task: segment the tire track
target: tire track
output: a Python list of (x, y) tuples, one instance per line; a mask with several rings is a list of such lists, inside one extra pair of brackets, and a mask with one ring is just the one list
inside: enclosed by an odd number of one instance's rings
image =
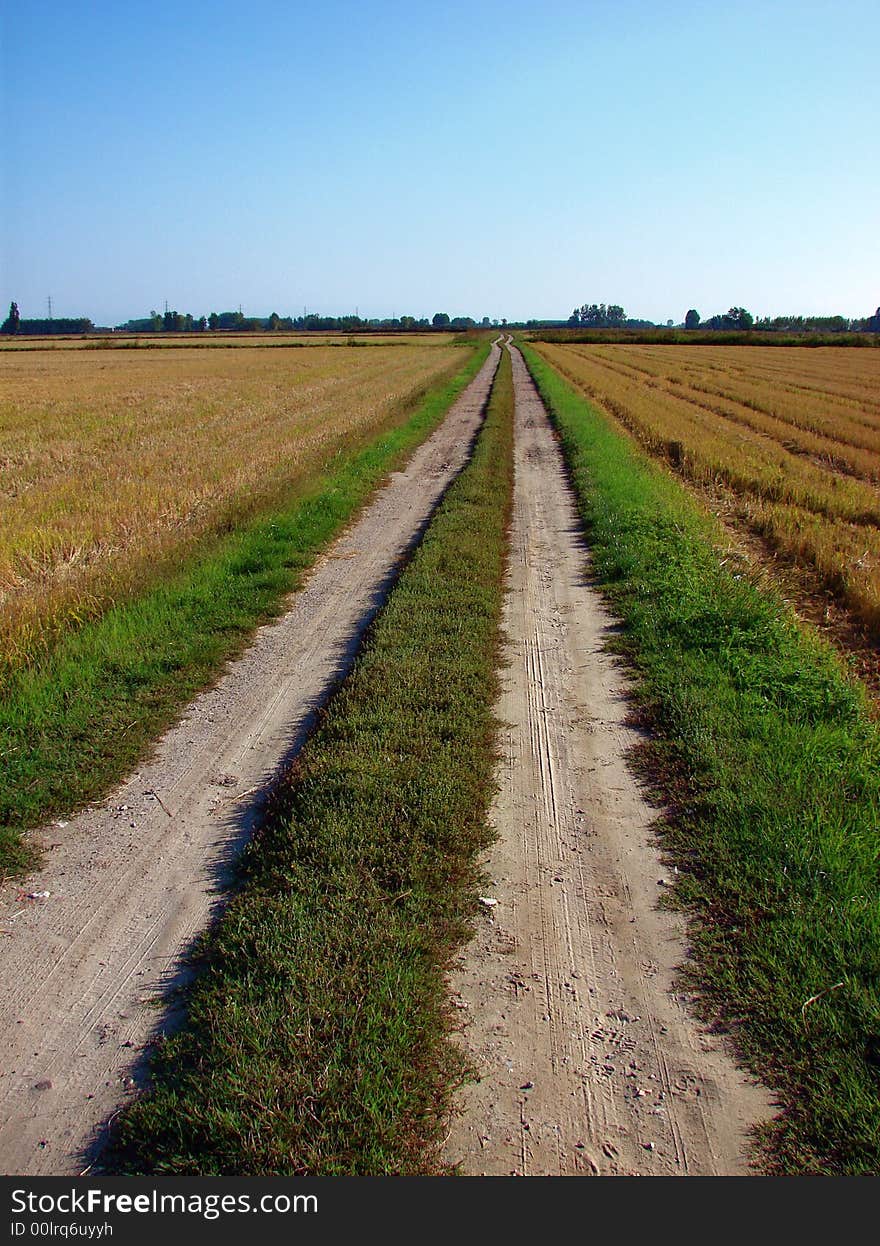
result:
[(688, 1012), (689, 1001), (675, 986), (675, 968), (687, 957), (679, 918), (659, 908), (665, 871), (650, 832), (654, 817), (625, 761), (638, 735), (628, 727), (626, 679), (605, 646), (615, 624), (587, 578), (588, 557), (561, 455), (545, 411), (518, 351), (508, 344), (513, 360), (516, 407), (516, 484), (506, 621), (510, 665), (503, 674), (500, 790), (492, 814), (499, 838), (487, 861), (497, 905), (489, 910), (451, 983), (463, 1022), (462, 1042), (481, 1079), (462, 1091), (444, 1157), (468, 1174), (703, 1174), (748, 1172), (748, 1130), (772, 1111), (768, 1098)]

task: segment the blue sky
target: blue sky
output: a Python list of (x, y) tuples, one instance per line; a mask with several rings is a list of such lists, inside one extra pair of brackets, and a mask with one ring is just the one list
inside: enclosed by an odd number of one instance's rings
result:
[(3, 5), (0, 308), (15, 298), (25, 316), (44, 315), (49, 294), (56, 315), (89, 315), (98, 323), (115, 323), (165, 305), (196, 314), (242, 306), (246, 314), (340, 312), (563, 318), (581, 302), (621, 302), (631, 316), (680, 320), (691, 305), (706, 316), (739, 304), (757, 313), (870, 314), (880, 301), (880, 145), (876, 121), (880, 7), (875, 0), (732, 0), (728, 3), (480, 0), (289, 3), (31, 2)]

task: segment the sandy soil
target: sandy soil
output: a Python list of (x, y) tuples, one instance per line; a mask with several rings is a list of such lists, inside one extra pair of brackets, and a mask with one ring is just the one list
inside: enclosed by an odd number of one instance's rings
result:
[(462, 1042), (481, 1079), (462, 1090), (443, 1158), (469, 1174), (734, 1174), (748, 1172), (748, 1129), (773, 1111), (768, 1095), (737, 1068), (719, 1040), (694, 1021), (674, 978), (687, 953), (680, 918), (658, 907), (668, 876), (649, 829), (657, 813), (649, 807), (625, 760), (637, 737), (627, 726), (627, 684), (618, 663), (603, 650), (615, 623), (588, 579), (588, 559), (559, 450), (541, 402), (517, 351), (513, 350), (517, 424), (515, 497), (509, 593), (505, 623), (509, 649), (499, 716), (505, 724), (493, 821), (500, 837), (487, 862), (493, 884), (479, 929), (451, 982), (462, 1019)]
[(47, 827), (38, 838), (45, 850), (45, 868), (0, 896), (0, 1036), (0, 1170), (5, 1174), (71, 1174), (84, 1171), (99, 1150), (103, 1126), (142, 1080), (142, 1050), (164, 1015), (156, 1004), (185, 979), (180, 957), (209, 920), (230, 863), (252, 829), (261, 793), (307, 733), (316, 707), (351, 659), (361, 633), (383, 598), (401, 556), (423, 527), (446, 486), (463, 464), (480, 420), (500, 353), (495, 347), (485, 366), (440, 427), (323, 558), (279, 622), (260, 630), (252, 646), (159, 743), (154, 757), (104, 802), (67, 823)]

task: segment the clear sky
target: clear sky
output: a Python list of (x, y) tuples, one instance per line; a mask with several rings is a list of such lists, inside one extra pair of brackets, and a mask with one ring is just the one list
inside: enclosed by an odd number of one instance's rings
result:
[(880, 302), (880, 4), (875, 0), (678, 0), (469, 0), (325, 0), (315, 2), (30, 0), (2, 5), (2, 200), (0, 204), (0, 311), (14, 298), (26, 317), (45, 315), (50, 294), (55, 315), (83, 315), (110, 324), (165, 306), (199, 315), (242, 306), (246, 314), (347, 313), (565, 318), (581, 302), (620, 302), (630, 316), (679, 321), (690, 306), (705, 317), (739, 304), (755, 313), (870, 314)]

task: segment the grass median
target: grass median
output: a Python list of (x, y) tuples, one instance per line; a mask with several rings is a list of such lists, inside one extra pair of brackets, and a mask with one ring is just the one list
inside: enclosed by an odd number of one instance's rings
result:
[(215, 678), (223, 663), (239, 651), (255, 627), (280, 611), (286, 594), (296, 588), (320, 551), (358, 511), (385, 476), (429, 435), (485, 360), (490, 344), (482, 343), (453, 379), (429, 391), (409, 414), (365, 445), (353, 445), (338, 453), (321, 475), (295, 490), (287, 506), (261, 516), (206, 547), (174, 575), (61, 639), (43, 659), (11, 675), (0, 689), (0, 875), (17, 873), (35, 864), (35, 853), (22, 841), (22, 832), (54, 817), (65, 816), (104, 793), (140, 760), (149, 744), (191, 698)]
[(523, 353), (559, 432), (593, 554), (593, 571), (625, 626), (621, 646), (636, 673), (639, 710), (653, 733), (639, 760), (671, 813), (660, 822), (661, 841), (679, 868), (675, 898), (689, 914), (695, 968), (688, 972), (698, 986), (706, 1017), (731, 1029), (743, 1057), (778, 1095), (781, 1113), (759, 1139), (770, 1172), (860, 1174), (880, 1172), (880, 896), (880, 731), (871, 719), (863, 689), (847, 678), (836, 656), (816, 636), (801, 629), (785, 604), (727, 570), (717, 552), (723, 538), (713, 522), (671, 477), (657, 467), (528, 346)]
[(462, 1058), (450, 1042), (445, 967), (467, 933), (476, 904), (479, 853), (491, 841), (486, 815), (493, 788), (499, 632), (512, 479), (513, 401), (510, 362), (505, 353), (471, 462), (448, 491), (421, 543), (375, 621), (351, 673), (328, 704), (242, 861), (240, 888), (204, 945), (184, 1029), (161, 1046), (154, 1061), (152, 1089), (128, 1110), (118, 1125), (108, 1161), (114, 1171), (189, 1174), (408, 1174), (431, 1169), (451, 1092), (463, 1074)]

